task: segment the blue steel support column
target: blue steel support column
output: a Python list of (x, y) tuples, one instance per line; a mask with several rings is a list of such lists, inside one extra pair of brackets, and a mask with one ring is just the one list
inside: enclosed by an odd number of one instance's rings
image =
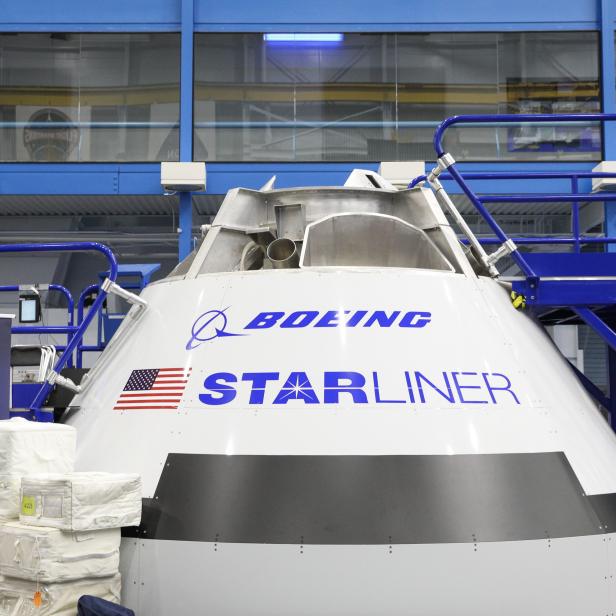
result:
[[(579, 213), (579, 202), (575, 200), (572, 204), (571, 218), (572, 216), (572, 233), (575, 240), (574, 249), (576, 253), (581, 252), (580, 236)], [(571, 181), (572, 194), (579, 194), (579, 182), (577, 176), (572, 176)]]
[[(607, 113), (616, 113), (616, 57), (614, 35), (614, 0), (600, 0), (601, 20), (601, 82), (602, 112)], [(616, 160), (616, 122), (604, 122), (602, 131), (603, 143), (603, 160)], [(609, 236), (616, 232), (616, 203), (605, 203), (605, 233)], [(608, 245), (607, 250), (611, 252), (616, 251), (616, 246)]]
[(12, 320), (10, 315), (0, 315), (0, 420), (9, 419), (10, 397), (10, 379), (11, 333), (11, 326)]
[[(194, 40), (194, 0), (181, 0), (181, 61), (180, 84), (180, 126), (179, 130), (180, 148), (180, 162), (192, 162), (193, 150), (193, 90), (194, 72), (193, 68)], [(179, 199), (179, 259), (183, 259), (191, 252), (192, 218), (192, 192), (180, 192)]]
[(609, 387), (609, 422), (613, 429), (616, 430), (616, 351), (612, 348), (608, 346), (607, 350), (608, 352), (608, 365)]
[[(602, 111), (606, 113), (616, 113), (616, 57), (614, 35), (614, 0), (600, 0), (601, 20), (601, 83)], [(612, 427), (616, 430), (616, 353), (612, 347), (608, 345), (607, 349), (609, 385), (609, 421)], [(606, 121), (603, 125), (603, 160), (616, 160), (616, 123)], [(616, 202), (605, 202), (604, 208), (605, 218), (605, 235), (610, 236), (616, 232)], [(606, 250), (612, 252), (616, 251), (616, 245), (607, 244)]]

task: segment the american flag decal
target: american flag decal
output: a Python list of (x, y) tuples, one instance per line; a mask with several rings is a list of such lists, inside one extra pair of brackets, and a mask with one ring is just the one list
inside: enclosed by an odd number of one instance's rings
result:
[(192, 368), (161, 368), (157, 369), (141, 369), (132, 371), (126, 384), (115, 405), (113, 410), (173, 410), (177, 409), (187, 384)]

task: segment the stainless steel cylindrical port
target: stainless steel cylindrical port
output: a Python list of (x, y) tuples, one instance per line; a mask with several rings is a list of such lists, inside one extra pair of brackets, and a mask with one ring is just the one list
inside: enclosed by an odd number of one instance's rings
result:
[(270, 243), (267, 249), (267, 256), (272, 264), (273, 268), (278, 269), (297, 268), (299, 264), (299, 255), (297, 251), (297, 246), (293, 240), (286, 238), (279, 238)]

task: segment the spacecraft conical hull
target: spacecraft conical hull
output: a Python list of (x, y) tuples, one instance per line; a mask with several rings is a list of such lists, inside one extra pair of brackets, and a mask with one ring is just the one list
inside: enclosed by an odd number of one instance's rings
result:
[(141, 473), (144, 486), (144, 522), (140, 532), (123, 540), (124, 599), (141, 614), (162, 615), (187, 611), (206, 614), (547, 614), (609, 613), (614, 607), (616, 438), (562, 356), (536, 321), (512, 307), (506, 284), (460, 272), (397, 268), (317, 268), (205, 274), (161, 281), (143, 291), (149, 309), (126, 322), (93, 371), (69, 418), (79, 433), (78, 469)]

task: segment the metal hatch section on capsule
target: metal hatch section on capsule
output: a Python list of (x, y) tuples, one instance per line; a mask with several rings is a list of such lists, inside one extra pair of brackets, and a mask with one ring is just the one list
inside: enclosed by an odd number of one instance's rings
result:
[(138, 613), (153, 616), (186, 613), (226, 615), (430, 615), (609, 614), (615, 610), (616, 441), (612, 431), (540, 325), (512, 307), (507, 284), (490, 277), (458, 240), (432, 192), (425, 188), (398, 191), (370, 172), (356, 172), (348, 186), (230, 191), (199, 249), (166, 278), (144, 289), (149, 308), (131, 313), (87, 379), (67, 420), (79, 430), (78, 468), (141, 473), (145, 485), (144, 522), (138, 533), (123, 540), (124, 601)]

